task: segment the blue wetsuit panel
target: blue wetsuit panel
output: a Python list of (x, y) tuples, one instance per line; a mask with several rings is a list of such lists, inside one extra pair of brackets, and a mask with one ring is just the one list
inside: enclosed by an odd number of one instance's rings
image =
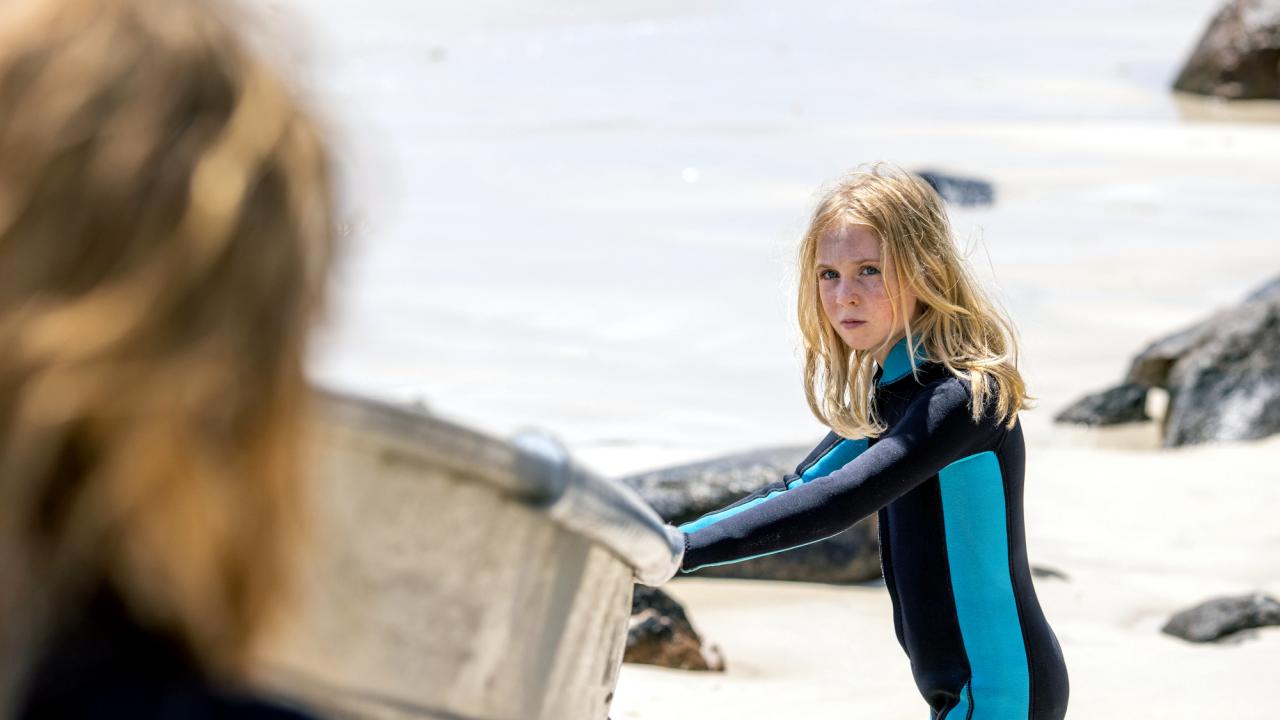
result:
[(953, 463), (942, 470), (939, 475), (944, 516), (947, 550), (957, 617), (971, 668), (970, 693), (976, 699), (974, 719), (1025, 717), (1029, 706), (1029, 683), (1027, 659), (1009, 566), (1008, 537), (1004, 491), (998, 460), (993, 452), (986, 451)]

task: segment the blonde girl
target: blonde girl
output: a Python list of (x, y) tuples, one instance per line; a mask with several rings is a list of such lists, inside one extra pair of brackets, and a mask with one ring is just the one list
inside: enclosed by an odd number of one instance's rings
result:
[(892, 603), (894, 628), (933, 720), (1061, 720), (1067, 707), (1068, 678), (1060, 646), (1038, 603), (1027, 560), (1023, 519), (1024, 442), (1018, 413), (1031, 399), (1017, 368), (1016, 336), (1012, 324), (981, 291), (957, 250), (942, 201), (925, 180), (894, 167), (878, 163), (847, 175), (820, 200), (800, 246), (799, 322), (803, 337), (805, 392), (813, 413), (831, 431), (790, 474), (727, 506), (678, 527), (684, 539), (681, 573), (784, 551), (835, 536), (870, 514), (877, 513), (883, 574)]

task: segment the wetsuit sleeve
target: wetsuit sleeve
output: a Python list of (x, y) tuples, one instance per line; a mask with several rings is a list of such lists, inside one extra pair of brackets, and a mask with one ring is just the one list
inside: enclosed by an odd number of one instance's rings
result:
[(953, 461), (995, 446), (1005, 430), (993, 417), (989, 407), (977, 424), (972, 419), (967, 381), (952, 376), (919, 390), (900, 418), (873, 444), (847, 464), (823, 476), (787, 489), (785, 484), (765, 500), (686, 534), (681, 572), (690, 572), (704, 566), (737, 562), (814, 543), (844, 531), (929, 478)]
[(693, 520), (680, 524), (677, 528), (684, 532), (692, 532), (696, 529), (718, 521), (727, 514), (738, 512), (747, 507), (769, 500), (779, 493), (784, 492), (791, 483), (802, 480), (802, 473), (841, 442), (842, 438), (830, 431), (825, 438), (797, 465), (794, 471), (783, 475), (781, 479), (771, 481), (749, 494), (735, 500), (729, 504), (708, 512)]

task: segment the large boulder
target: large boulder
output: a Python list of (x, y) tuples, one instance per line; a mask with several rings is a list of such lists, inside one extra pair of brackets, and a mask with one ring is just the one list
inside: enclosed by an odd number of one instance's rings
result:
[[(778, 447), (730, 455), (626, 477), (621, 480), (636, 490), (668, 523), (681, 524), (723, 507), (793, 471), (810, 449), (806, 447)], [(702, 568), (696, 572), (699, 576), (842, 583), (867, 581), (881, 576), (875, 515), (859, 521), (846, 531), (820, 542), (746, 561)]]
[(1162, 627), (1162, 632), (1193, 642), (1207, 642), (1216, 641), (1242, 630), (1280, 624), (1280, 603), (1274, 598), (1258, 593), (1243, 596), (1214, 598), (1176, 614)]
[(1233, 0), (1224, 5), (1211, 22), (1174, 83), (1175, 90), (1230, 99), (1280, 99), (1280, 0)]
[[(1090, 409), (1104, 407), (1112, 417), (1131, 416), (1143, 388), (1162, 388), (1169, 394), (1161, 430), (1162, 446), (1171, 447), (1217, 441), (1251, 440), (1280, 432), (1280, 277), (1256, 289), (1238, 306), (1218, 311), (1208, 318), (1151, 343), (1134, 358), (1121, 386), (1085, 398), (1054, 418), (1061, 422), (1088, 422)], [(1118, 401), (1109, 404), (1098, 401), (1111, 392)]]
[(656, 665), (669, 668), (712, 671), (723, 671), (725, 667), (724, 659), (718, 646), (704, 642), (693, 626), (680, 603), (660, 589), (637, 584), (634, 589), (631, 618), (623, 661), (627, 662)]
[(1175, 376), (1174, 365), (1184, 358), (1192, 354), (1221, 334), (1224, 327), (1232, 324), (1232, 318), (1241, 313), (1242, 309), (1260, 304), (1274, 304), (1280, 300), (1280, 276), (1256, 288), (1246, 296), (1241, 307), (1223, 309), (1208, 318), (1158, 340), (1151, 344), (1134, 358), (1127, 376), (1128, 381), (1149, 387), (1167, 387), (1171, 376)]

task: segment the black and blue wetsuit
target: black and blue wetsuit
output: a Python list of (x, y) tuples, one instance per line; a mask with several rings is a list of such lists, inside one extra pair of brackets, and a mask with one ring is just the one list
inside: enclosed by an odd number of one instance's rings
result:
[(909, 658), (917, 686), (931, 708), (930, 720), (1061, 720), (1068, 704), (1068, 676), (1059, 643), (1044, 617), (1033, 586), (1026, 553), (1023, 514), (1024, 444), (1020, 420), (1009, 430), (996, 420), (990, 402), (978, 424), (972, 420), (969, 384), (917, 350), (914, 373), (905, 338), (897, 342), (875, 375), (875, 407), (889, 428), (876, 439), (846, 439), (830, 432), (792, 473), (729, 505), (678, 527), (686, 534), (682, 573), (788, 550), (832, 537), (878, 510), (881, 567), (892, 604), (896, 636)]

